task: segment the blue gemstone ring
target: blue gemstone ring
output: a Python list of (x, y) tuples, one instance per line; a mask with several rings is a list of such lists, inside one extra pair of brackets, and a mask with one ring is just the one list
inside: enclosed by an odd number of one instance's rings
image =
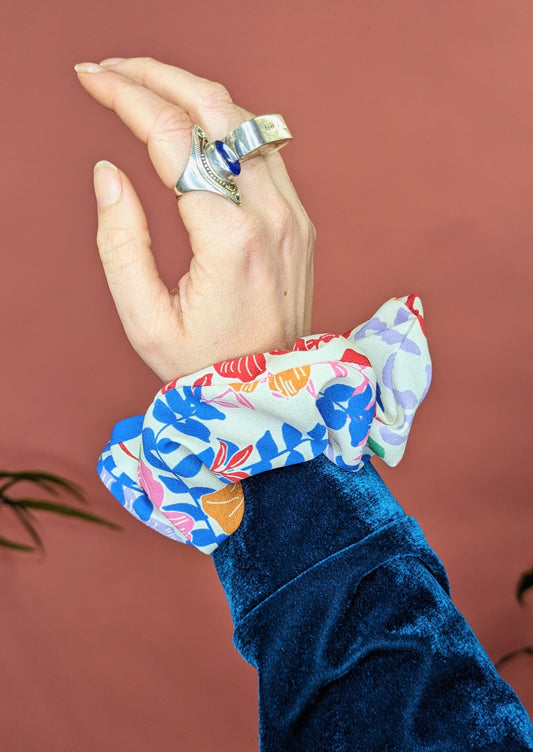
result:
[(180, 196), (187, 192), (200, 190), (217, 193), (230, 200), (239, 207), (242, 203), (238, 186), (234, 180), (241, 172), (241, 162), (258, 155), (266, 156), (285, 145), (292, 137), (281, 115), (263, 115), (246, 121), (232, 131), (222, 140), (210, 141), (207, 135), (200, 126), (194, 125), (192, 131), (192, 144), (189, 158), (175, 186), (175, 195)]
[(241, 166), (236, 153), (226, 144), (222, 141), (216, 139), (213, 143), (218, 154), (224, 161), (227, 168), (231, 173), (231, 174), (236, 176), (240, 174), (241, 170)]

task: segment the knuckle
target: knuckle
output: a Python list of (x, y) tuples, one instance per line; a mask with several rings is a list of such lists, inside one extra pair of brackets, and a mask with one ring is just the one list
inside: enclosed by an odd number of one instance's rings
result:
[(139, 66), (143, 68), (148, 68), (153, 66), (156, 62), (154, 58), (150, 56), (141, 56), (134, 59), (134, 62)]
[(217, 109), (232, 102), (231, 96), (226, 88), (223, 84), (206, 79), (202, 79), (198, 86), (196, 94), (202, 105), (210, 109)]
[(189, 133), (192, 126), (190, 119), (186, 112), (176, 108), (172, 104), (167, 104), (162, 107), (157, 114), (149, 131), (148, 140), (151, 141), (155, 139), (163, 138), (167, 139), (176, 135), (182, 135), (184, 132)]
[(148, 234), (142, 236), (133, 232), (129, 227), (117, 227), (111, 228), (103, 227), (99, 227), (97, 233), (97, 244), (100, 256), (105, 266), (108, 273), (122, 272), (136, 262), (145, 247), (150, 244), (150, 239)]
[(285, 202), (280, 202), (270, 210), (270, 218), (277, 235), (283, 240), (292, 240), (299, 232), (298, 221), (291, 207)]

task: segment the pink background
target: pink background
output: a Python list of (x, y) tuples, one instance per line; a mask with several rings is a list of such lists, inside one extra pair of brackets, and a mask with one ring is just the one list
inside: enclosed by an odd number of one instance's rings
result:
[[(519, 573), (533, 564), (530, 429), (531, 331), (533, 156), (533, 6), (529, 0), (306, 0), (239, 3), (114, 0), (31, 2), (3, 3), (1, 28), (2, 98), (1, 452), (2, 468), (39, 467), (63, 473), (85, 485), (93, 510), (125, 526), (122, 533), (41, 515), (46, 557), (0, 552), (0, 748), (9, 752), (218, 750), (235, 752), (257, 748), (256, 676), (231, 646), (231, 620), (210, 559), (155, 534), (130, 518), (99, 484), (93, 467), (115, 421), (145, 410), (160, 384), (129, 348), (113, 309), (96, 253), (92, 165), (108, 157), (128, 172), (146, 207), (162, 274), (171, 287), (188, 264), (188, 248), (172, 195), (158, 183), (143, 147), (112, 114), (95, 104), (77, 84), (73, 63), (110, 56), (151, 55), (226, 83), (236, 100), (256, 113), (282, 112), (296, 137), (284, 153), (298, 190), (318, 229), (314, 331), (343, 331), (370, 316), (386, 298), (416, 291), (423, 297), (435, 368), (434, 384), (419, 414), (403, 465), (383, 474), (404, 507), (417, 517), (448, 570), (455, 600), (493, 659), (533, 640), (533, 603), (522, 610), (512, 596)], [(518, 659), (503, 672), (532, 710), (532, 661)], [(2, 513), (0, 534), (17, 533)]]

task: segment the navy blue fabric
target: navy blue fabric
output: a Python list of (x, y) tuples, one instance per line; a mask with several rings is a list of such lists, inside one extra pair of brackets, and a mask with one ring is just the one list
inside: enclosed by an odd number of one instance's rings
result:
[(406, 516), (370, 464), (357, 474), (343, 471), (321, 456), (310, 462), (267, 472), (244, 481), (245, 512), (242, 524), (212, 555), (227, 596), (235, 626), (234, 643), (244, 658), (257, 668), (259, 676), (260, 742), (262, 752), (351, 752), (504, 750), (508, 752), (533, 750), (533, 727), (513, 690), (500, 678), (469, 626), (450, 600), (447, 578), (442, 564), (429, 547), (416, 521)]

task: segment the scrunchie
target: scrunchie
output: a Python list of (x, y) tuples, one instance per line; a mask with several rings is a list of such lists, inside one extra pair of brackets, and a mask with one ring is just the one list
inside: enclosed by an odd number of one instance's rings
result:
[(252, 355), (223, 362), (167, 384), (157, 394), (145, 416), (137, 416), (118, 423), (98, 462), (98, 473), (108, 489), (135, 517), (164, 535), (210, 553), (238, 527), (244, 514), (244, 497), (241, 480), (264, 471), (306, 461), (324, 453), (331, 462), (349, 471), (357, 471), (375, 454), (393, 467), (401, 460), (415, 411), (427, 392), (431, 378), (431, 363), (424, 330), (422, 305), (417, 295), (387, 301), (369, 321), (342, 335), (326, 334), (298, 338), (292, 349)]

